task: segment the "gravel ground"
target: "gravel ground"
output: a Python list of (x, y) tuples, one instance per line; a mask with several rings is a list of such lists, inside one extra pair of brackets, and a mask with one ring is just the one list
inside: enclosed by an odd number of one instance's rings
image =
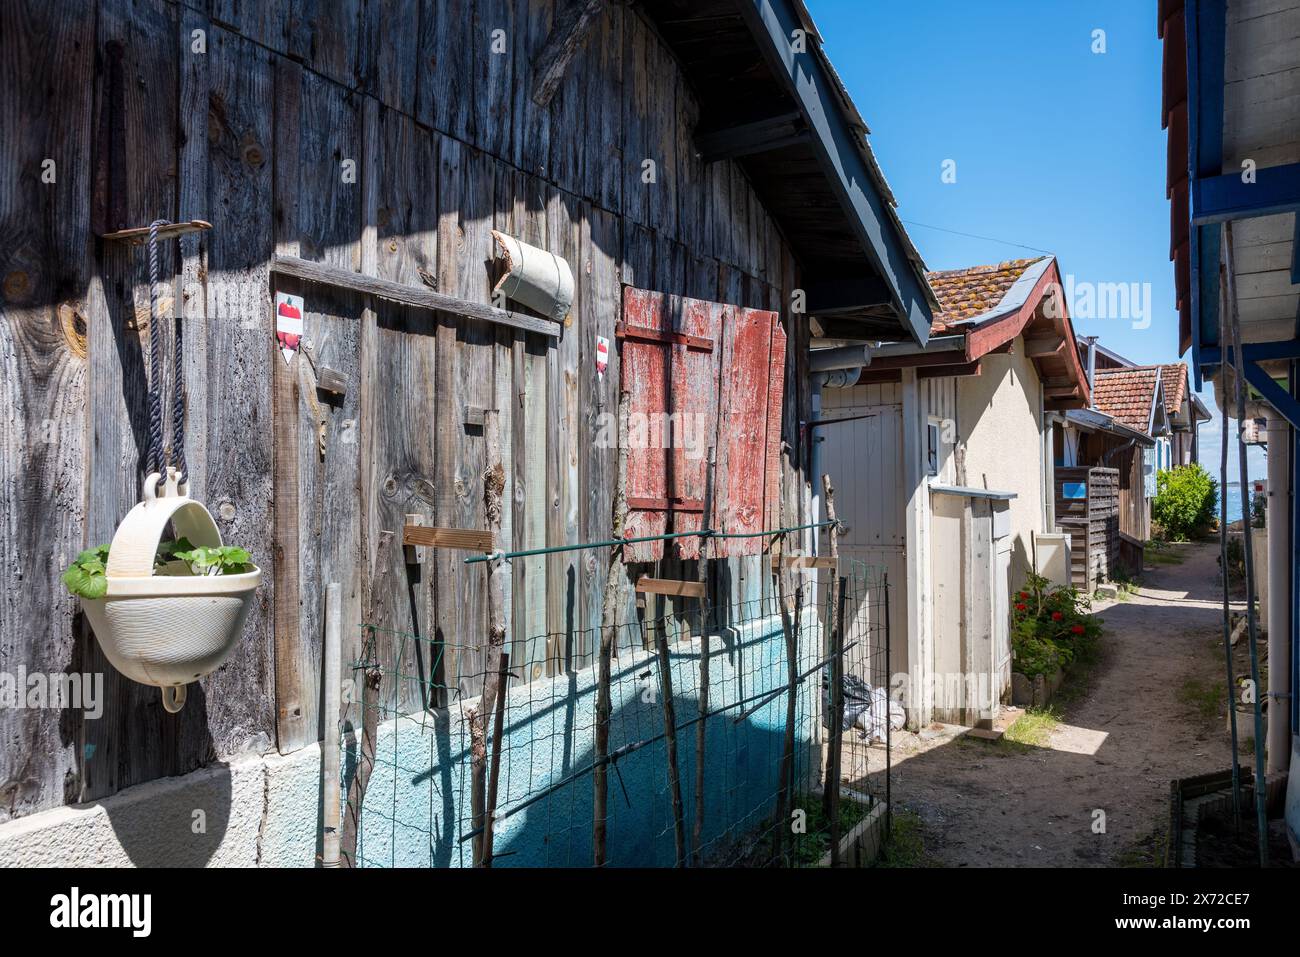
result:
[[(983, 742), (955, 735), (956, 729), (936, 727), (917, 735), (903, 734), (894, 755), (893, 794), (895, 803), (920, 814), (928, 857), (944, 866), (1105, 866), (1133, 862), (1159, 844), (1152, 837), (1166, 827), (1170, 779), (1227, 767), (1231, 758), (1223, 704), (1214, 709), (1213, 694), (1223, 694), (1221, 615), (1216, 546), (1188, 545), (1174, 548), (1183, 563), (1148, 566), (1140, 592), (1124, 600), (1096, 604), (1104, 621), (1103, 654), (1083, 689), (1061, 707), (1062, 719), (1044, 747)], [(1099, 811), (1104, 813), (1104, 832), (1094, 833)], [(884, 754), (872, 754), (873, 768)], [(846, 753), (845, 768), (856, 766)]]

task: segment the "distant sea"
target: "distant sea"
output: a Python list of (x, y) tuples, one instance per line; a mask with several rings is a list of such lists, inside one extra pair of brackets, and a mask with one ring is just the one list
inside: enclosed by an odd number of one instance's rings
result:
[[(1226, 497), (1229, 523), (1241, 520), (1242, 496), (1240, 483), (1231, 482), (1226, 487)], [(1219, 516), (1219, 504), (1216, 500), (1214, 515)]]

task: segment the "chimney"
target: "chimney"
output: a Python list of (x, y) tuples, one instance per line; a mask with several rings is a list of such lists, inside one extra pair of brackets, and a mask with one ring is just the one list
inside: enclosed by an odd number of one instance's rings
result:
[(1089, 336), (1087, 339), (1087, 378), (1090, 394), (1095, 386), (1096, 356), (1096, 336)]

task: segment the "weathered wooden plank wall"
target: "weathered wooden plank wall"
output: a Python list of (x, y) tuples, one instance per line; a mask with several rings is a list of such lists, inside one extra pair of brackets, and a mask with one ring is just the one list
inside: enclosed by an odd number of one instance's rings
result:
[[(501, 408), (511, 507), (506, 526), (513, 548), (599, 539), (608, 535), (615, 452), (592, 441), (617, 406), (618, 351), (601, 379), (595, 374), (595, 336), (613, 339), (624, 284), (781, 313), (788, 329), (783, 436), (793, 467), (804, 460), (806, 327), (784, 313), (797, 277), (791, 254), (737, 166), (699, 161), (690, 134), (698, 108), (671, 55), (634, 10), (612, 4), (545, 110), (530, 102), (531, 57), (546, 40), (555, 12), (551, 0), (397, 0), (290, 6), (215, 0), (62, 0), (5, 4), (0, 16), (0, 55), (9, 108), (0, 112), (0, 151), (16, 178), (0, 184), (0, 346), (6, 414), (0, 416), (0, 547), (5, 553), (0, 668), (106, 673), (106, 712), (98, 721), (32, 709), (0, 710), (0, 819), (97, 796), (247, 751), (292, 750), (319, 739), (323, 584), (342, 581), (349, 623), (382, 597), (396, 629), (449, 644), (456, 653), (404, 661), (409, 671), (477, 694), (486, 603), (482, 566), (464, 566), (461, 553), (431, 552), (415, 567), (394, 547), (386, 577), (374, 565), (378, 537), (417, 512), (430, 524), (482, 526), (483, 438), (468, 409)], [(188, 447), (194, 494), (207, 503), (227, 541), (247, 546), (267, 573), (243, 641), (231, 661), (198, 684), (180, 716), (164, 714), (155, 691), (120, 678), (107, 666), (58, 579), (63, 566), (81, 547), (106, 541), (137, 497), (141, 479), (148, 291), (145, 252), (96, 240), (93, 233), (160, 217), (205, 218), (215, 227), (166, 251), (163, 263), (187, 331)], [(567, 257), (578, 285), (574, 305), (560, 341), (272, 278), (268, 262), (276, 251), (488, 302), (492, 226)], [(513, 665), (526, 678), (589, 660), (604, 582), (604, 555), (572, 553), (513, 562), (510, 600)], [(306, 296), (309, 350), (287, 365), (274, 345), (271, 302), (276, 288)], [(758, 559), (728, 559), (722, 601), (762, 598), (767, 577)], [(786, 476), (781, 522), (806, 521), (804, 479), (800, 471)], [(327, 366), (347, 376), (347, 392), (332, 401), (313, 389), (312, 374)], [(40, 182), (45, 157), (57, 161), (57, 183)], [(413, 681), (400, 703), (428, 704)], [(359, 654), (360, 631), (349, 631), (348, 661)], [(621, 604), (625, 621), (636, 615), (630, 587)], [(383, 653), (410, 646), (387, 636)]]

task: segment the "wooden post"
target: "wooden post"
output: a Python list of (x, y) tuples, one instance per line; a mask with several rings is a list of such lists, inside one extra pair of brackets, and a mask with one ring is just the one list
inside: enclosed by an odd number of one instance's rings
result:
[(376, 629), (386, 621), (388, 610), (384, 599), (388, 592), (387, 580), (389, 576), (389, 550), (392, 546), (393, 532), (383, 530), (378, 539), (374, 566), (376, 573), (371, 590), (372, 597), (368, 615), (370, 626), (363, 654), (366, 661), (361, 690), (362, 738), (356, 771), (348, 791), (347, 806), (341, 841), (341, 852), (346, 866), (355, 867), (360, 820), (365, 794), (374, 764), (378, 719), (379, 699), (382, 681), (382, 671), (378, 657)]
[(825, 794), (830, 796), (827, 811), (829, 826), (831, 867), (839, 867), (840, 823), (839, 819), (843, 724), (842, 717), (844, 712), (843, 689), (843, 659), (844, 643), (843, 624), (846, 595), (846, 578), (838, 577), (838, 587), (835, 591), (837, 602), (835, 606), (835, 629), (832, 636), (833, 646), (832, 676), (833, 680), (831, 699), (833, 715)]
[[(619, 576), (624, 574), (622, 567), (622, 545), (610, 548), (609, 563), (602, 606), (601, 637), (599, 651), (593, 777), (593, 864), (599, 868), (606, 862), (607, 817), (607, 782), (609, 743), (611, 659), (617, 629), (616, 620), (619, 592)], [(627, 475), (631, 394), (626, 391), (620, 393), (618, 411), (618, 462), (612, 512), (612, 538), (619, 538), (623, 535), (627, 511)]]
[(324, 684), (323, 693), (324, 715), (322, 769), (323, 833), (322, 846), (322, 866), (329, 868), (341, 867), (340, 852), (340, 773), (339, 724), (341, 705), (341, 585), (334, 581), (326, 586), (324, 659)]
[[(477, 866), (490, 867), (492, 862), (493, 836), (493, 818), (496, 804), (502, 743), (506, 672), (504, 587), (505, 563), (498, 552), (490, 561), (488, 600), (489, 629), (483, 692), (480, 702), (471, 719), (471, 744), (476, 796), (484, 785), (481, 779), (486, 752), (486, 725), (488, 714), (495, 712), (490, 780), (486, 784), (485, 806), (476, 813), (475, 826), (483, 828), (476, 860)], [(483, 477), (485, 526), (496, 542), (499, 537), (502, 520), (505, 479), (500, 443), (499, 410), (484, 410), (484, 432), (487, 458)]]
[[(832, 824), (832, 835), (838, 828), (838, 819), (831, 816), (838, 813), (840, 758), (839, 750), (842, 744), (842, 725), (843, 705), (842, 700), (843, 666), (842, 654), (843, 640), (840, 617), (841, 605), (837, 600), (837, 585), (842, 585), (838, 573), (838, 537), (839, 531), (834, 502), (834, 490), (828, 473), (821, 478), (829, 528), (829, 554), (836, 562), (836, 568), (831, 577), (828, 599), (830, 634), (830, 653), (833, 657), (830, 668), (832, 717), (823, 793), (823, 813)], [(832, 849), (833, 864), (837, 852), (833, 844)]]
[(675, 867), (685, 868), (686, 860), (684, 808), (681, 790), (680, 773), (678, 765), (677, 736), (670, 658), (666, 630), (661, 619), (660, 626), (656, 630), (656, 647), (660, 670), (662, 703), (668, 774), (672, 797), (675, 849), (676, 854)]
[[(695, 812), (692, 836), (692, 853), (694, 866), (702, 866), (701, 852), (705, 819), (705, 798), (706, 776), (705, 770), (707, 717), (709, 709), (710, 659), (710, 636), (712, 623), (708, 618), (707, 598), (702, 598), (697, 608), (697, 627), (699, 631), (700, 649), (698, 704), (699, 720), (696, 729), (695, 774)], [(704, 513), (706, 528), (712, 514), (713, 504), (713, 486), (716, 468), (716, 447), (711, 446), (707, 452)], [(707, 596), (708, 567), (707, 552), (710, 540), (704, 539), (699, 545), (698, 579), (705, 587)]]
[[(777, 571), (773, 571), (786, 649), (789, 681), (787, 692), (787, 708), (778, 794), (775, 849), (778, 860), (783, 859), (786, 830), (790, 824), (790, 788), (793, 766), (794, 736), (794, 724), (796, 716), (796, 704), (795, 697), (798, 680), (797, 653), (797, 642), (786, 593), (785, 576), (778, 561)], [(773, 543), (773, 553), (780, 557), (784, 536), (783, 532)], [(799, 587), (795, 603), (795, 616), (801, 614), (802, 587)]]

